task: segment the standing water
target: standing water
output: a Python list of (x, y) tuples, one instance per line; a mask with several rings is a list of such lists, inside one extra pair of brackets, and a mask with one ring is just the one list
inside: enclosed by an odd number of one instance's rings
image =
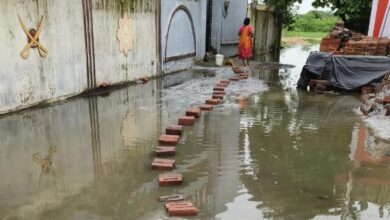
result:
[(295, 89), (295, 85), (309, 52), (319, 46), (286, 48), (281, 55), (281, 63), (295, 65), (295, 68), (277, 69), (259, 65), (248, 80), (232, 83), (227, 90), (227, 102), (208, 113), (204, 113), (194, 127), (187, 128), (177, 148), (175, 172), (183, 173), (184, 182), (181, 187), (159, 188), (156, 178), (159, 172), (150, 170), (151, 163), (158, 136), (163, 133), (166, 126), (174, 123), (187, 107), (198, 105), (210, 96), (212, 86), (221, 79), (232, 75), (229, 69), (201, 70), (174, 75), (142, 85), (133, 86), (113, 92), (107, 96), (74, 99), (51, 107), (36, 109), (0, 117), (0, 219), (167, 219), (162, 203), (157, 202), (157, 197), (177, 193), (183, 194), (199, 208), (199, 219), (367, 219), (390, 218), (390, 174), (386, 157), (389, 141), (375, 138), (366, 128), (355, 111), (360, 102), (355, 94), (329, 95), (317, 95)]

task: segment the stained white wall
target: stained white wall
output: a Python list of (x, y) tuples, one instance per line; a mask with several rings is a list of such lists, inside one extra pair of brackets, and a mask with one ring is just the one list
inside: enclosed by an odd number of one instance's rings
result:
[[(1, 0), (0, 5), (0, 63), (0, 114), (29, 107), (44, 102), (49, 102), (67, 98), (84, 92), (87, 88), (87, 68), (83, 9), (81, 0), (69, 0), (65, 1), (51, 0)], [(103, 83), (116, 84), (134, 80), (144, 76), (154, 76), (157, 72), (158, 61), (157, 50), (156, 19), (155, 2), (151, 0), (137, 0), (133, 8), (122, 8), (123, 4), (122, 0), (92, 0), (93, 31), (96, 80), (97, 85)], [(41, 16), (45, 17), (44, 28), (40, 36), (40, 41), (49, 51), (49, 56), (45, 59), (40, 57), (37, 49), (30, 50), (30, 58), (25, 60), (20, 56), (20, 52), (27, 43), (27, 37), (19, 23), (18, 14), (29, 28), (36, 28)], [(120, 52), (117, 38), (118, 22), (123, 14), (127, 14), (132, 22), (133, 40), (133, 48), (127, 56)]]
[[(46, 100), (60, 99), (77, 94), (86, 89), (86, 65), (82, 8), (81, 2), (77, 0), (57, 1), (53, 0), (41, 1), (9, 0), (1, 0), (0, 5), (0, 79), (0, 114), (10, 111), (30, 106)], [(24, 48), (27, 43), (27, 37), (19, 23), (18, 14), (28, 27), (37, 29), (37, 25), (41, 16), (45, 16), (44, 28), (40, 36), (40, 41), (49, 51), (49, 56), (45, 59), (40, 57), (37, 49), (30, 50), (30, 57), (25, 60), (20, 55), (20, 51)]]
[[(93, 20), (94, 24), (95, 58), (96, 74), (97, 86), (103, 82), (111, 84), (120, 83), (126, 81), (131, 81), (146, 76), (154, 76), (157, 72), (157, 60), (156, 45), (157, 41), (156, 37), (155, 10), (154, 6), (148, 10), (144, 4), (149, 1), (137, 1), (140, 3), (135, 6), (135, 12), (129, 12), (128, 8), (121, 8), (121, 1), (117, 0), (106, 1), (103, 5), (101, 0), (94, 0)], [(119, 49), (119, 42), (117, 38), (117, 33), (119, 24), (119, 20), (122, 16), (121, 11), (128, 16), (131, 21), (133, 37), (133, 48), (126, 57)]]

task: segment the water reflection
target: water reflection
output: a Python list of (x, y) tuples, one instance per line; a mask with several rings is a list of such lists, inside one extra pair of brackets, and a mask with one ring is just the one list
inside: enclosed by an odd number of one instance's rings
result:
[(53, 161), (54, 157), (57, 152), (57, 147), (55, 146), (51, 146), (48, 151), (47, 155), (46, 156), (42, 158), (41, 154), (39, 153), (34, 153), (32, 156), (32, 160), (38, 164), (40, 166), (41, 170), (39, 177), (38, 184), (38, 188), (41, 189), (49, 188), (51, 186), (55, 185), (57, 181), (58, 177), (57, 171), (54, 167), (54, 163)]

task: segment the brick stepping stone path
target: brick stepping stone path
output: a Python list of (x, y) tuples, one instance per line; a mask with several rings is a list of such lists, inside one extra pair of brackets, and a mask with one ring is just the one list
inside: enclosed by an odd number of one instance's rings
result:
[(239, 81), (241, 79), (238, 77), (232, 77), (228, 79), (231, 81)]
[(224, 83), (220, 83), (215, 85), (217, 86), (215, 87), (221, 87), (225, 88), (229, 85)]
[(159, 186), (174, 186), (181, 185), (183, 181), (182, 176), (182, 174), (172, 173), (169, 173), (165, 174), (159, 174), (158, 178)]
[(175, 156), (176, 152), (176, 147), (172, 146), (158, 146), (155, 151), (157, 156), (164, 157)]
[(175, 135), (161, 135), (159, 139), (159, 143), (165, 145), (177, 145), (179, 141), (180, 137), (181, 136)]
[(170, 216), (195, 216), (198, 214), (198, 210), (193, 204), (191, 201), (177, 201), (175, 202), (167, 202), (165, 205), (165, 207), (167, 211)]
[(182, 135), (183, 127), (179, 125), (171, 125), (167, 127), (166, 130), (166, 134), (169, 135), (180, 135), (178, 136)]
[(220, 99), (208, 99), (210, 100), (206, 100), (205, 103), (205, 104), (214, 105), (218, 105), (222, 102), (221, 101)]
[(201, 114), (201, 109), (199, 108), (188, 108), (186, 111), (186, 116), (194, 116), (196, 118), (200, 118)]
[(213, 105), (206, 104), (202, 104), (200, 107), (201, 110), (206, 111), (211, 111), (213, 109)]
[(156, 158), (155, 158), (152, 163), (152, 169), (157, 170), (172, 170), (175, 166), (175, 160), (166, 159)]
[(223, 100), (224, 98), (224, 96), (222, 95), (217, 94), (213, 94), (212, 97), (214, 99), (218, 99)]
[(223, 91), (213, 91), (213, 94), (225, 95), (225, 92)]
[(213, 91), (223, 91), (226, 89), (224, 87), (216, 86), (213, 88)]
[(195, 121), (195, 117), (193, 116), (181, 116), (180, 118), (179, 116), (178, 123), (179, 125), (186, 126), (190, 126), (194, 125)]

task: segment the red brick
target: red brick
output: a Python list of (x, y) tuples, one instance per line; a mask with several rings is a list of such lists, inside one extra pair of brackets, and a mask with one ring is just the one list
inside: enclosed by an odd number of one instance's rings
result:
[(171, 125), (167, 127), (166, 130), (166, 134), (169, 135), (178, 135), (180, 136), (182, 134), (183, 128), (182, 126), (178, 125)]
[(225, 95), (225, 92), (223, 91), (213, 91), (213, 94), (224, 95)]
[(172, 216), (196, 216), (198, 212), (198, 209), (195, 207), (194, 206), (192, 202), (188, 201), (178, 201), (174, 202), (167, 202), (165, 205), (166, 210), (167, 210), (169, 215)]
[(186, 115), (189, 116), (194, 116), (196, 118), (200, 118), (201, 114), (201, 109), (199, 108), (188, 108), (186, 111)]
[(178, 124), (181, 125), (186, 126), (190, 126), (194, 125), (195, 121), (195, 117), (193, 116), (181, 116), (178, 120)]
[(213, 91), (223, 91), (226, 89), (224, 87), (216, 86), (213, 88)]
[(205, 103), (211, 105), (217, 105), (221, 103), (221, 100), (219, 99), (209, 99), (208, 101), (207, 99)]
[(173, 208), (168, 211), (168, 214), (171, 216), (196, 216), (198, 213), (198, 209), (195, 207), (176, 207), (178, 208)]
[(212, 95), (216, 95), (223, 96), (226, 94), (224, 93), (219, 93), (219, 91), (213, 91)]
[(222, 84), (220, 83), (215, 85), (217, 86), (215, 87), (221, 87), (225, 88), (229, 85), (225, 84)]
[(214, 108), (212, 107), (214, 106), (206, 104), (202, 104), (200, 107), (201, 110), (206, 111), (210, 111)]
[(241, 79), (237, 77), (232, 77), (228, 79), (231, 81), (239, 81)]
[(221, 80), (220, 83), (229, 84), (230, 84), (230, 81), (228, 80)]
[(167, 174), (159, 174), (158, 178), (159, 184), (159, 186), (174, 186), (181, 185), (183, 181), (182, 176), (181, 174), (173, 173), (169, 173)]
[(172, 145), (177, 145), (179, 141), (180, 136), (176, 135), (161, 135), (159, 139), (159, 143), (161, 144)]
[(175, 156), (176, 152), (176, 147), (172, 146), (158, 146), (155, 151), (157, 156), (163, 157), (167, 156), (167, 157), (171, 156)]
[(169, 202), (165, 203), (165, 209), (168, 210), (175, 207), (193, 207), (193, 203), (190, 201), (177, 201), (175, 202)]
[(213, 94), (212, 97), (214, 99), (218, 99), (223, 100), (224, 99), (224, 95), (217, 94)]
[(152, 163), (152, 169), (157, 170), (172, 170), (174, 168), (175, 164), (175, 160), (163, 159), (159, 158), (155, 158)]
[(383, 99), (383, 104), (387, 104), (390, 103), (390, 96), (388, 96)]
[(375, 87), (371, 86), (367, 85), (369, 86), (362, 86), (361, 88), (362, 94), (367, 94), (376, 92), (375, 91)]

